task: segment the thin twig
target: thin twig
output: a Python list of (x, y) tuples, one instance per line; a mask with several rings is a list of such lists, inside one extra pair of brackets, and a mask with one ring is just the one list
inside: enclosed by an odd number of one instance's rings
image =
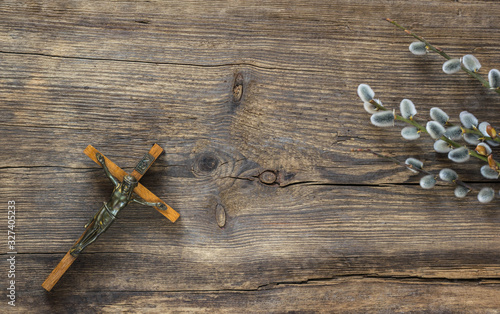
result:
[[(405, 163), (393, 157), (376, 152), (370, 149), (353, 149), (352, 151), (364, 152), (368, 152), (380, 158), (388, 159), (389, 160), (401, 166), (411, 170), (419, 172), (426, 175), (430, 175), (434, 176), (435, 179), (438, 179), (444, 182), (448, 182), (441, 179), (439, 176), (429, 172), (421, 168), (414, 167), (411, 165)], [(476, 190), (473, 187), (458, 179), (457, 179), (452, 181), (452, 182), (456, 184), (464, 187), (472, 191)]]
[[(446, 59), (449, 60), (452, 58), (440, 48), (433, 45), (425, 39), (409, 30), (391, 19), (386, 18), (386, 20), (395, 26), (399, 28), (409, 35), (426, 44), (426, 48), (437, 53)], [(492, 89), (489, 82), (480, 75), (479, 74), (469, 70), (462, 65), (461, 69), (472, 77), (478, 80), (485, 88)], [(500, 89), (493, 89), (496, 92), (500, 94)]]

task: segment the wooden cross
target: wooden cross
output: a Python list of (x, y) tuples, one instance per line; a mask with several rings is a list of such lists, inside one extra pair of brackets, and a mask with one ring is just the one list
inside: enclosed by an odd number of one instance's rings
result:
[[(155, 203), (161, 203), (165, 206), (163, 208), (155, 207), (159, 212), (171, 221), (174, 222), (178, 219), (179, 215), (177, 212), (141, 184), (139, 182), (133, 191), (146, 202)], [(56, 267), (47, 278), (41, 286), (49, 292), (76, 259), (76, 256), (70, 255), (70, 249)], [(139, 181), (149, 168), (163, 151), (163, 149), (155, 143), (150, 150), (141, 160), (130, 175), (134, 177)], [(101, 154), (105, 158), (105, 163), (108, 168), (111, 175), (121, 182), (127, 173), (103, 155)], [(98, 164), (101, 165), (96, 156), (101, 153), (96, 149), (90, 145), (83, 152)], [(84, 233), (77, 242), (78, 243), (85, 233)]]

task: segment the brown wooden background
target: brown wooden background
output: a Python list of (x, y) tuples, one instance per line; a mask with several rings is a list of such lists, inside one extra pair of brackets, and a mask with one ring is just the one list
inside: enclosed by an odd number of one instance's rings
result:
[[(450, 76), (441, 72), (441, 56), (415, 57), (407, 51), (411, 38), (382, 19), (388, 16), (407, 26), (456, 57), (473, 52), (486, 70), (500, 67), (500, 3), (496, 1), (389, 1), (344, 0), (328, 1), (30, 1), (0, 0), (0, 100), (1, 112), (0, 199), (4, 209), (0, 219), (1, 289), (7, 291), (7, 200), (17, 201), (17, 307), (18, 312), (253, 312), (498, 312), (500, 307), (500, 200), (481, 206), (473, 195), (461, 201), (452, 197), (453, 187), (442, 184), (432, 191), (421, 191), (416, 176), (392, 163), (350, 149), (369, 148), (404, 159), (411, 156), (424, 160), (428, 171), (453, 166), (465, 181), (480, 187), (485, 184), (478, 173), (479, 162), (451, 166), (445, 157), (432, 152), (430, 138), (409, 142), (401, 140), (398, 127), (383, 130), (372, 126), (355, 92), (359, 83), (369, 83), (386, 106), (397, 107), (403, 97), (416, 102), (422, 122), (432, 106), (440, 106), (457, 122), (459, 112), (466, 109), (500, 127), (500, 97), (462, 73)], [(182, 214), (174, 225), (152, 209), (135, 204), (126, 208), (112, 228), (80, 256), (50, 294), (39, 286), (83, 231), (83, 227), (112, 191), (103, 171), (81, 152), (90, 143), (128, 172), (155, 141), (166, 150), (141, 182)], [(0, 309), (9, 310), (6, 296), (1, 296)]]

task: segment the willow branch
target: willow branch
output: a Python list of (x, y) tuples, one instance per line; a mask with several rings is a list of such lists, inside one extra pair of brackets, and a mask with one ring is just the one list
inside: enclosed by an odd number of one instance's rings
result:
[[(402, 121), (411, 125), (417, 128), (419, 132), (428, 134), (426, 128), (413, 119), (407, 119), (399, 115), (395, 114), (394, 117), (395, 120)], [(486, 162), (489, 163), (487, 156), (480, 155), (474, 150), (468, 149), (469, 155)], [(443, 135), (438, 139), (440, 139), (446, 142), (451, 146), (457, 148), (464, 146), (454, 141)], [(374, 105), (378, 110), (389, 110), (376, 102), (373, 100), (369, 102)], [(496, 161), (495, 162), (498, 168), (500, 168), (500, 162)]]
[[(425, 43), (428, 50), (433, 51), (437, 53), (449, 61), (451, 58), (448, 54), (444, 52), (444, 50), (433, 45), (425, 39), (404, 27), (399, 24), (391, 19), (386, 18), (387, 21), (403, 31), (409, 35), (420, 41)], [(461, 69), (469, 75), (477, 80), (486, 88), (491, 89), (490, 83), (479, 74), (469, 70), (462, 65)], [(496, 92), (500, 94), (500, 89), (492, 89)]]
[[(436, 179), (438, 179), (444, 182), (449, 182), (447, 181), (441, 180), (438, 175), (433, 174), (421, 168), (415, 167), (411, 165), (404, 163), (393, 157), (376, 152), (370, 149), (358, 149), (355, 151), (364, 152), (368, 152), (380, 158), (383, 158), (391, 161), (401, 166), (414, 171), (427, 175), (431, 175)], [(473, 187), (458, 179), (457, 179), (452, 182), (458, 185), (462, 186), (472, 191), (476, 190)]]

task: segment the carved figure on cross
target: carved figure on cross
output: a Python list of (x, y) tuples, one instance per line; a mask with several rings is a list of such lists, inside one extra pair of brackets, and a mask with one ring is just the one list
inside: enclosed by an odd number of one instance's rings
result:
[(85, 225), (86, 231), (79, 241), (76, 242), (70, 250), (70, 254), (75, 257), (83, 251), (86, 247), (92, 243), (103, 233), (108, 229), (115, 220), (118, 213), (132, 201), (147, 206), (158, 207), (163, 210), (167, 208), (163, 203), (159, 202), (154, 203), (145, 201), (137, 196), (133, 191), (138, 184), (138, 180), (132, 175), (125, 175), (122, 182), (121, 182), (111, 174), (107, 166), (104, 158), (100, 153), (96, 153), (96, 158), (104, 169), (105, 173), (115, 187), (109, 200), (103, 203), (103, 205), (90, 221)]

